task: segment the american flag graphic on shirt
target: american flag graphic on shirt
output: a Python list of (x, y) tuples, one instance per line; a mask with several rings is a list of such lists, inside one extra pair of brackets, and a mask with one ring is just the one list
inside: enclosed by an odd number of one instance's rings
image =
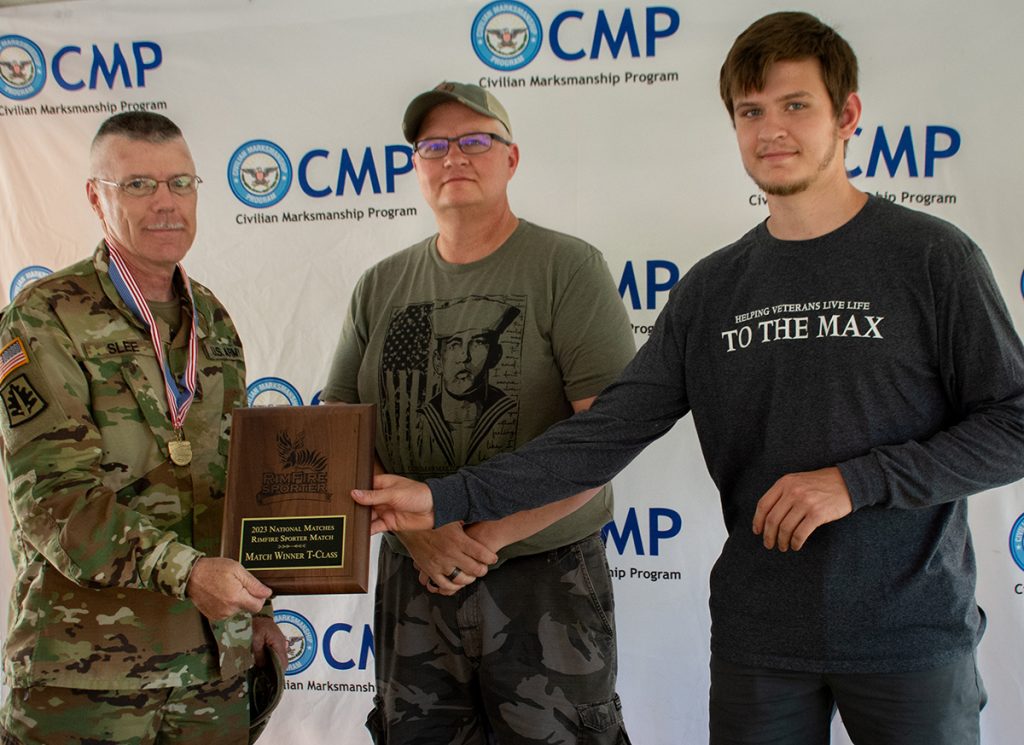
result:
[[(378, 378), (379, 424), (389, 466), (394, 472), (423, 476), (445, 474), (464, 464), (478, 462), (498, 452), (514, 449), (518, 418), (522, 368), (521, 354), (526, 300), (523, 296), (472, 296), (406, 305), (392, 309), (380, 355)], [(468, 307), (481, 302), (513, 309), (512, 320), (497, 336), (502, 352), (499, 363), (487, 370), (486, 401), (481, 402), (479, 415), (475, 420), (457, 425), (445, 420), (438, 403), (444, 396), (442, 378), (439, 369), (436, 313), (464, 304)]]

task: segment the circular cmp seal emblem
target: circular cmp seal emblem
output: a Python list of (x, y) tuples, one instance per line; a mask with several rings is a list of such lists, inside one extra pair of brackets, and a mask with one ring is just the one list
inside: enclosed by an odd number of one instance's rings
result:
[(228, 178), (232, 191), (239, 200), (249, 206), (257, 208), (266, 208), (279, 202), (287, 193), (290, 187), (292, 178), (292, 166), (286, 153), (274, 143), (266, 140), (252, 140), (239, 147), (231, 156), (228, 167)]
[(1009, 548), (1012, 557), (1019, 568), (1024, 572), (1024, 513), (1017, 519), (1010, 533)]
[(51, 274), (53, 271), (46, 267), (37, 265), (33, 265), (24, 268), (16, 274), (11, 284), (9, 292), (9, 298), (12, 302), (17, 294), (27, 285), (33, 281)]
[(501, 0), (487, 4), (479, 11), (473, 22), (471, 36), (473, 46), (477, 55), (485, 64), (497, 70), (508, 71), (519, 69), (530, 63), (540, 50), (543, 34), (538, 16), (525, 4), (511, 0)]
[(303, 405), (302, 398), (295, 387), (280, 377), (264, 377), (256, 380), (247, 386), (247, 403), (248, 407), (259, 406), (275, 406), (290, 405), (299, 406)]
[(42, 88), (46, 79), (46, 67), (41, 49), (32, 41), (24, 37), (16, 35), (0, 36), (0, 93), (9, 98), (16, 100), (23, 100), (35, 96)]
[(302, 672), (310, 666), (315, 658), (318, 646), (314, 629), (311, 623), (303, 616), (296, 612), (288, 610), (275, 610), (273, 619), (287, 640), (287, 665), (285, 675), (294, 675)]

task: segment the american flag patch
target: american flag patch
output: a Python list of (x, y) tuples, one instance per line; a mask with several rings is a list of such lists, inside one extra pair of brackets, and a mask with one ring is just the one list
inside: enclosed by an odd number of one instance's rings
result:
[(23, 343), (20, 338), (16, 337), (0, 351), (0, 386), (5, 382), (13, 371), (29, 362), (28, 356)]

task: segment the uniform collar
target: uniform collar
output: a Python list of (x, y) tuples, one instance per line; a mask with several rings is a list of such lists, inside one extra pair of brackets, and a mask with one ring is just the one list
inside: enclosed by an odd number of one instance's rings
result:
[[(141, 330), (145, 331), (145, 325), (128, 307), (117, 291), (109, 274), (110, 256), (105, 241), (101, 240), (94, 253), (93, 260), (93, 265), (97, 273), (102, 289), (107, 298), (130, 323)], [(199, 339), (206, 338), (211, 322), (207, 315), (206, 310), (201, 304), (197, 302), (197, 326)], [(184, 302), (189, 306), (190, 302), (183, 286), (180, 273), (176, 271), (174, 280), (179, 298), (185, 298)], [(186, 306), (186, 310), (189, 314), (192, 308)], [(195, 292), (195, 285), (193, 281), (193, 295)]]

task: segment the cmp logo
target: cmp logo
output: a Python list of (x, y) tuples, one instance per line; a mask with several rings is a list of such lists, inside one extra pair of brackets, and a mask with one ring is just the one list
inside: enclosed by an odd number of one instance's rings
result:
[(497, 70), (508, 71), (519, 69), (531, 62), (537, 54), (541, 46), (543, 33), (539, 18), (534, 11), (524, 4), (513, 0), (500, 0), (488, 4), (477, 14), (472, 25), (472, 44), (477, 55), (485, 64)]
[(285, 675), (294, 675), (302, 672), (310, 666), (315, 658), (318, 646), (315, 632), (311, 623), (303, 616), (296, 612), (288, 610), (276, 610), (273, 618), (287, 640), (287, 659), (288, 663), (285, 671)]
[(13, 100), (23, 100), (33, 97), (42, 89), (46, 79), (46, 67), (41, 49), (32, 41), (24, 37), (16, 35), (0, 36), (0, 93)]
[(265, 140), (252, 140), (239, 147), (230, 158), (228, 168), (228, 178), (232, 191), (239, 200), (251, 207), (260, 208), (269, 207), (279, 202), (288, 192), (292, 181), (292, 168), (290, 160), (284, 150), (272, 142)]
[(283, 379), (276, 377), (263, 377), (252, 382), (247, 388), (247, 403), (248, 407), (259, 406), (272, 406), (289, 405), (300, 406), (304, 403), (299, 393), (295, 387)]
[(27, 285), (33, 281), (51, 274), (53, 271), (46, 267), (37, 265), (33, 265), (24, 268), (16, 274), (10, 286), (9, 295), (10, 300), (13, 301), (16, 295)]
[(1016, 521), (1010, 533), (1010, 549), (1011, 555), (1015, 562), (1022, 571), (1024, 571), (1024, 513)]

